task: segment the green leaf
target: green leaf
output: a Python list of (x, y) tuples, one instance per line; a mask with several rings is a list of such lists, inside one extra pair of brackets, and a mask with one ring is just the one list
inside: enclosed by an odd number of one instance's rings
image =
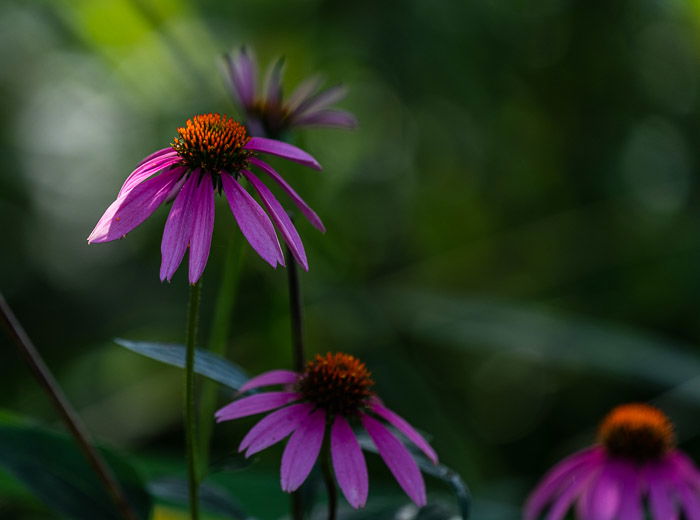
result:
[[(34, 495), (58, 513), (75, 520), (123, 520), (101, 482), (71, 437), (67, 435), (34, 426), (30, 426), (0, 419), (0, 465), (25, 486)], [(136, 471), (126, 460), (112, 452), (100, 449), (123, 488), (139, 519), (147, 520), (150, 516), (152, 504), (151, 498)]]
[[(195, 353), (195, 365), (194, 369), (196, 373), (220, 383), (234, 390), (238, 390), (248, 379), (246, 373), (239, 367), (213, 353), (197, 349)], [(181, 368), (185, 368), (186, 350), (183, 345), (149, 342), (134, 341), (118, 338), (114, 342), (132, 351), (152, 359)]]
[[(213, 484), (204, 483), (200, 485), (200, 507), (206, 512), (235, 520), (252, 520), (252, 518), (243, 511), (237, 501), (234, 500), (226, 490)], [(188, 484), (186, 479), (179, 477), (165, 477), (149, 482), (148, 488), (154, 497), (177, 506), (187, 507), (189, 499)]]

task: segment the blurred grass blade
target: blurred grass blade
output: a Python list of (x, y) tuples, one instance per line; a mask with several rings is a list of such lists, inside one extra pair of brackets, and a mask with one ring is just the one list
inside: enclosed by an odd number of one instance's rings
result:
[[(243, 369), (210, 352), (197, 349), (195, 355), (195, 372), (212, 380), (220, 383), (234, 390), (238, 390), (248, 379)], [(164, 363), (181, 368), (185, 366), (186, 349), (183, 345), (135, 341), (118, 338), (113, 340), (119, 345), (139, 354)]]
[[(0, 465), (25, 486), (35, 496), (57, 513), (75, 520), (122, 520), (104, 488), (71, 438), (66, 435), (34, 426), (29, 426), (2, 417), (0, 421)], [(109, 451), (100, 450), (114, 471), (139, 519), (148, 520), (151, 514), (152, 500), (143, 483), (133, 467), (124, 459)]]
[[(200, 485), (200, 507), (206, 512), (235, 520), (252, 520), (252, 517), (248, 516), (226, 490), (218, 486), (204, 483)], [(186, 508), (188, 503), (188, 484), (186, 479), (179, 477), (165, 477), (150, 482), (147, 487), (154, 497), (170, 504)]]
[[(401, 439), (402, 441), (413, 455), (422, 472), (432, 476), (441, 480), (448, 484), (456, 498), (459, 506), (460, 516), (461, 520), (468, 520), (471, 509), (471, 495), (468, 488), (458, 473), (442, 464), (435, 464), (420, 453), (414, 449), (413, 445), (405, 440), (402, 434), (391, 428), (397, 438)], [(378, 453), (376, 447), (368, 435), (363, 432), (357, 435), (359, 443), (364, 450), (374, 453)]]

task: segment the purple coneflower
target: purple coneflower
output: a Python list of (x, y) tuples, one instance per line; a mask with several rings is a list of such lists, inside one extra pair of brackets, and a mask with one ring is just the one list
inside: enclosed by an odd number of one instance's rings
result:
[(660, 410), (645, 404), (626, 404), (613, 409), (599, 427), (599, 444), (568, 457), (558, 464), (548, 473), (528, 499), (525, 509), (525, 520), (536, 520), (548, 506), (547, 520), (561, 520), (575, 502), (579, 520), (642, 520), (647, 517), (656, 520), (677, 520), (683, 510), (683, 517), (691, 520), (700, 518), (700, 474), (691, 460), (675, 448), (675, 441), (672, 424)]
[(244, 392), (264, 386), (284, 385), (283, 391), (260, 393), (236, 400), (218, 411), (215, 418), (220, 422), (275, 410), (257, 423), (242, 440), (239, 449), (248, 457), (290, 436), (283, 454), (281, 464), (281, 486), (284, 491), (293, 492), (301, 486), (311, 471), (318, 457), (325, 437), (330, 435), (330, 449), (335, 476), (344, 495), (353, 508), (364, 507), (368, 494), (368, 475), (365, 460), (351, 423), (359, 423), (366, 430), (384, 461), (404, 491), (419, 507), (426, 504), (425, 485), (420, 471), (410, 452), (384, 423), (392, 425), (414, 444), (433, 462), (438, 463), (435, 452), (419, 433), (401, 417), (384, 406), (371, 389), (374, 383), (365, 365), (353, 356), (341, 353), (328, 354), (309, 362), (303, 373), (281, 370), (266, 372), (250, 380), (239, 391)]
[(264, 92), (259, 95), (257, 84), (257, 64), (255, 58), (243, 46), (235, 55), (227, 54), (225, 64), (233, 95), (244, 111), (249, 129), (253, 135), (273, 136), (278, 137), (294, 127), (313, 126), (320, 126), (342, 128), (354, 128), (357, 124), (355, 117), (347, 111), (328, 108), (346, 95), (345, 87), (338, 85), (320, 91), (321, 81), (317, 78), (310, 78), (301, 83), (286, 100), (283, 99), (281, 82), (283, 62), (279, 60), (271, 64), (267, 72)]
[[(284, 257), (273, 226), (273, 222), (290, 248), (296, 261), (308, 270), (306, 254), (298, 232), (280, 203), (265, 184), (250, 170), (253, 166), (272, 178), (290, 197), (310, 222), (321, 231), (326, 230), (317, 215), (270, 165), (256, 156), (261, 153), (278, 156), (318, 170), (321, 166), (311, 155), (292, 145), (271, 139), (249, 136), (242, 125), (225, 115), (207, 114), (194, 116), (181, 128), (170, 147), (159, 150), (144, 159), (125, 181), (116, 199), (108, 208), (88, 238), (89, 243), (106, 242), (121, 238), (139, 225), (163, 203), (174, 201), (165, 225), (161, 246), (162, 260), (160, 274), (161, 280), (171, 280), (189, 247), (189, 281), (193, 284), (199, 280), (207, 263), (214, 223), (214, 194), (223, 191), (241, 231), (255, 251), (272, 266), (284, 265)], [(247, 179), (261, 199), (265, 211), (243, 187), (242, 179)]]

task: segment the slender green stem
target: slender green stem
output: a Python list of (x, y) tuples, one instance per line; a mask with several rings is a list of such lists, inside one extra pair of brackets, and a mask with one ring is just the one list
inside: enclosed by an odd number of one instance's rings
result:
[(190, 292), (187, 316), (186, 343), (185, 390), (185, 407), (184, 414), (186, 435), (186, 454), (188, 469), (190, 520), (198, 520), (199, 516), (198, 509), (198, 503), (199, 475), (196, 422), (197, 421), (195, 395), (195, 374), (194, 369), (196, 340), (201, 296), (201, 280), (190, 287)]
[[(236, 290), (240, 275), (242, 262), (245, 250), (243, 247), (244, 241), (239, 239), (238, 235), (231, 233), (227, 249), (223, 274), (218, 292), (209, 339), (209, 350), (213, 353), (224, 356), (230, 332), (231, 318), (235, 301)], [(209, 455), (211, 439), (214, 423), (214, 414), (216, 403), (218, 384), (204, 379), (201, 386), (200, 396), (199, 444), (200, 448), (200, 469), (205, 472), (209, 463)]]
[(57, 381), (4, 298), (0, 292), (0, 321), (13, 341), (39, 383), (47, 393), (89, 463), (99, 478), (124, 520), (136, 520), (137, 517), (126, 497), (122, 488), (111, 469), (100, 453), (93, 446), (89, 435), (79, 416), (65, 395)]
[[(326, 442), (324, 445), (322, 457), (323, 457), (322, 470), (327, 492), (328, 504), (328, 520), (336, 520), (337, 510), (337, 490), (331, 465), (330, 448), (330, 443)], [(328, 434), (325, 438), (329, 438)]]
[(304, 371), (305, 357), (303, 338), (302, 300), (298, 274), (298, 267), (289, 247), (285, 245), (285, 257), (288, 279), (289, 299), (291, 330), (292, 350), (293, 366), (295, 371), (300, 372)]

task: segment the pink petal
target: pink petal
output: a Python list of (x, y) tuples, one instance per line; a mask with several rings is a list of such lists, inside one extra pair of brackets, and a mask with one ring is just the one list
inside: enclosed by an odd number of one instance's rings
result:
[(269, 392), (254, 395), (237, 400), (227, 405), (216, 412), (215, 416), (218, 422), (236, 419), (247, 416), (265, 412), (285, 405), (299, 399), (299, 394), (292, 392)]
[(260, 196), (264, 206), (275, 224), (280, 231), (285, 241), (289, 246), (295, 259), (304, 269), (308, 271), (308, 264), (306, 254), (300, 237), (291, 220), (284, 209), (266, 185), (261, 182), (252, 172), (243, 169), (242, 173), (250, 181)]
[(312, 77), (303, 81), (290, 95), (287, 99), (286, 105), (288, 110), (293, 114), (300, 104), (306, 101), (321, 85), (321, 79), (317, 77)]
[(283, 179), (281, 175), (277, 172), (269, 165), (263, 161), (256, 158), (251, 158), (249, 162), (261, 169), (273, 178), (283, 189), (289, 196), (300, 210), (310, 222), (316, 228), (323, 232), (326, 230), (321, 220), (318, 216), (305, 202), (287, 182)]
[(378, 421), (366, 415), (361, 416), (362, 423), (372, 439), (380, 455), (402, 488), (418, 507), (424, 506), (427, 501), (424, 481), (417, 465), (410, 453), (398, 439), (385, 427)]
[(162, 156), (166, 154), (169, 154), (173, 152), (178, 153), (171, 147), (167, 147), (158, 150), (150, 154), (139, 162), (137, 165), (137, 168), (152, 160)]
[(281, 486), (284, 491), (291, 492), (297, 490), (306, 479), (311, 471), (317, 459), (324, 437), (326, 421), (325, 410), (318, 409), (307, 417), (300, 427), (295, 430), (288, 442), (284, 451), (281, 464)]
[(676, 490), (678, 493), (684, 514), (685, 518), (688, 520), (700, 520), (700, 498), (696, 489), (695, 489), (680, 480), (676, 482)]
[(242, 393), (252, 389), (264, 386), (283, 384), (295, 384), (299, 377), (299, 374), (295, 372), (287, 370), (273, 370), (261, 374), (247, 381), (238, 391)]
[(615, 518), (619, 520), (644, 520), (643, 509), (643, 503), (641, 489), (641, 482), (638, 468), (630, 464), (626, 464), (621, 467), (620, 482), (621, 495), (619, 508)]
[(434, 450), (420, 434), (406, 421), (396, 413), (376, 402), (374, 402), (371, 407), (372, 411), (390, 423), (402, 433), (424, 453), (432, 462), (437, 464), (438, 458)]
[(273, 412), (266, 416), (253, 427), (244, 438), (239, 446), (238, 451), (247, 450), (245, 454), (246, 458), (280, 441), (286, 437), (296, 429), (305, 421), (309, 414), (313, 410), (313, 406), (309, 403), (301, 403), (282, 408)]
[(669, 483), (667, 481), (666, 468), (661, 464), (655, 464), (647, 468), (647, 475), (649, 490), (649, 503), (653, 519), (677, 520), (678, 516), (677, 509), (670, 495)]
[(98, 243), (111, 241), (122, 237), (139, 225), (157, 209), (167, 196), (171, 188), (179, 179), (180, 171), (174, 170), (172, 171), (164, 172), (138, 185), (123, 197), (117, 198), (105, 212), (88, 238), (88, 243)]
[(589, 467), (601, 459), (603, 452), (597, 447), (584, 450), (568, 457), (556, 465), (548, 472), (528, 498), (524, 509), (524, 513), (525, 520), (533, 520), (538, 518), (545, 505), (562, 492), (564, 487), (570, 485), (576, 475), (581, 473), (584, 467)]
[(317, 126), (336, 127), (352, 129), (357, 127), (358, 123), (354, 115), (349, 112), (342, 110), (322, 110), (308, 113), (293, 120), (293, 124), (299, 126)]
[(247, 47), (242, 47), (236, 57), (227, 56), (227, 64), (229, 71), (229, 75), (233, 88), (234, 93), (243, 107), (249, 107), (253, 105), (255, 100), (255, 85), (257, 74), (257, 67), (254, 57), (249, 55)]
[(192, 211), (193, 226), (190, 239), (189, 266), (189, 282), (194, 285), (200, 278), (205, 268), (209, 255), (214, 224), (215, 205), (214, 196), (214, 189), (209, 175), (204, 175), (195, 189)]
[(232, 211), (243, 234), (256, 252), (274, 268), (277, 264), (284, 265), (283, 254), (272, 224), (269, 218), (251, 195), (240, 186), (241, 185), (229, 175), (224, 172), (221, 176), (225, 193)]
[(586, 510), (591, 518), (598, 520), (613, 520), (618, 510), (621, 500), (621, 486), (619, 468), (617, 463), (608, 461), (602, 470), (596, 481), (592, 483), (584, 498), (586, 501)]
[(252, 137), (245, 146), (244, 148), (248, 150), (261, 152), (281, 157), (298, 163), (317, 170), (322, 170), (321, 166), (311, 155), (297, 147), (287, 143), (262, 137)]
[(194, 220), (194, 209), (195, 191), (200, 178), (200, 170), (195, 170), (190, 175), (180, 192), (175, 199), (165, 225), (161, 245), (162, 260), (160, 272), (160, 281), (171, 280), (183, 258), (191, 239)]
[(297, 113), (301, 114), (324, 109), (342, 99), (347, 95), (347, 88), (342, 85), (337, 85), (324, 90), (309, 98), (298, 107)]
[(367, 501), (369, 484), (367, 468), (363, 453), (355, 435), (346, 419), (339, 415), (335, 419), (331, 433), (331, 450), (333, 466), (338, 483), (349, 504), (354, 508), (364, 507)]
[[(565, 516), (574, 501), (579, 497), (579, 502), (585, 499), (585, 495), (579, 496), (584, 492), (598, 472), (596, 467), (588, 466), (583, 465), (576, 470), (577, 475), (566, 482), (567, 487), (563, 489), (559, 497), (553, 503), (547, 515), (547, 520), (562, 520)], [(585, 504), (583, 510), (588, 506)], [(588, 519), (590, 517), (586, 516), (584, 518)]]
[(127, 178), (120, 189), (118, 196), (119, 198), (129, 192), (134, 187), (158, 172), (181, 161), (176, 152), (170, 149), (172, 153), (166, 152), (162, 155), (145, 162), (137, 167)]

